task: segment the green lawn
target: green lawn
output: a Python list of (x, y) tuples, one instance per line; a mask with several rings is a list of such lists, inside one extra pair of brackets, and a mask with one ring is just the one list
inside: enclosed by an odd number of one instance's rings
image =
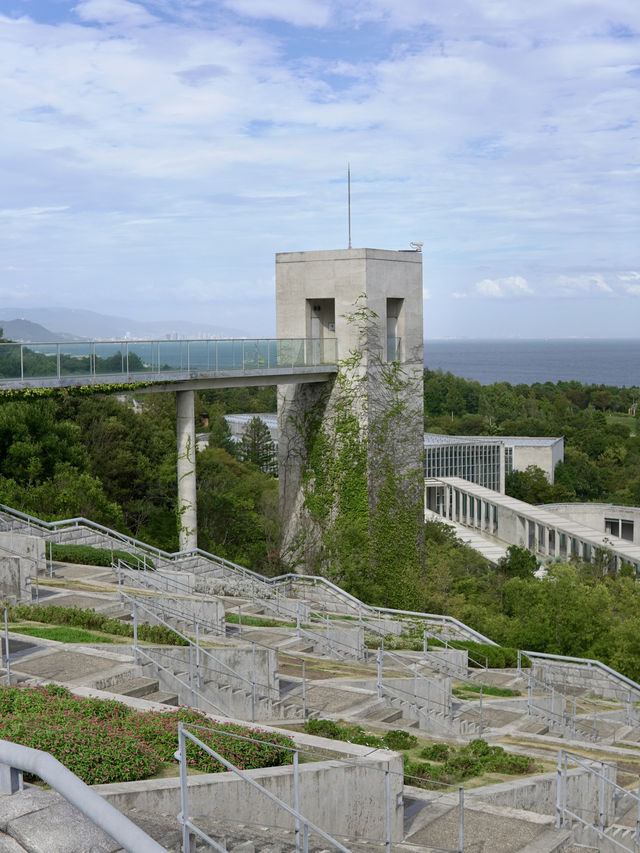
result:
[[(110, 643), (114, 642), (115, 638), (81, 629), (65, 626), (48, 625), (38, 626), (30, 626), (19, 625), (15, 626), (10, 626), (10, 630), (15, 633), (19, 633), (33, 637), (46, 639), (69, 643)], [(119, 637), (117, 641), (122, 642), (122, 638)]]

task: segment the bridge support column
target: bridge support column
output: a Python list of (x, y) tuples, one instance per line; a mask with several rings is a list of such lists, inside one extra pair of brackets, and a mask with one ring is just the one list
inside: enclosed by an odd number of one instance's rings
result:
[(192, 390), (176, 391), (177, 427), (177, 471), (178, 493), (179, 533), (179, 545), (181, 552), (197, 548), (197, 515), (196, 492), (196, 451), (195, 428), (194, 394)]

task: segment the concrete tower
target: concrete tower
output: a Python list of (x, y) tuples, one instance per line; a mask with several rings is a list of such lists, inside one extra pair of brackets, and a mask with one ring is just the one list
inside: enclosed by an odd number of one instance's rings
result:
[[(366, 402), (358, 413), (363, 430), (371, 428), (379, 414), (375, 407), (384, 405), (384, 394), (379, 386), (385, 365), (395, 362), (401, 369), (401, 374), (412, 379), (403, 394), (413, 424), (408, 430), (405, 417), (402, 435), (398, 434), (397, 463), (404, 469), (421, 467), (423, 450), (423, 411), (422, 378), (423, 366), (422, 253), (415, 251), (365, 249), (279, 253), (276, 257), (277, 338), (309, 338), (320, 341), (336, 338), (337, 358), (342, 363), (358, 354), (352, 369), (366, 391)], [(337, 386), (333, 383), (280, 385), (278, 403), (280, 500), (285, 526), (285, 545), (292, 541), (304, 520), (302, 488), (306, 449), (300, 437), (300, 420), (323, 399), (326, 412), (330, 412)], [(375, 483), (372, 477), (370, 501), (375, 502)], [(375, 470), (376, 459), (370, 459), (371, 471)]]

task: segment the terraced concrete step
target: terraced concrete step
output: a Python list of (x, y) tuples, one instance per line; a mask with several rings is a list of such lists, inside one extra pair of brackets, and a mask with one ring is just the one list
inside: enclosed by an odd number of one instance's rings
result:
[(148, 694), (144, 694), (143, 698), (148, 701), (151, 701), (168, 705), (177, 706), (179, 703), (179, 699), (177, 694), (168, 692), (156, 691)]
[(112, 692), (125, 696), (136, 698), (148, 698), (148, 694), (159, 692), (159, 680), (146, 677), (136, 677), (120, 683), (111, 688)]
[(398, 720), (402, 718), (403, 714), (401, 709), (395, 709), (387, 707), (385, 708), (379, 708), (365, 714), (364, 717), (367, 721), (374, 721), (390, 723)]

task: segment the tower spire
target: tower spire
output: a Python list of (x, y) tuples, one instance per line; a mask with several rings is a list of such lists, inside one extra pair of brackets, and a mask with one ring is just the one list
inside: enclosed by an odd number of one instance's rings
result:
[(351, 184), (350, 167), (350, 163), (348, 163), (348, 176), (347, 174), (348, 182), (348, 248), (351, 249), (352, 247), (351, 234)]

